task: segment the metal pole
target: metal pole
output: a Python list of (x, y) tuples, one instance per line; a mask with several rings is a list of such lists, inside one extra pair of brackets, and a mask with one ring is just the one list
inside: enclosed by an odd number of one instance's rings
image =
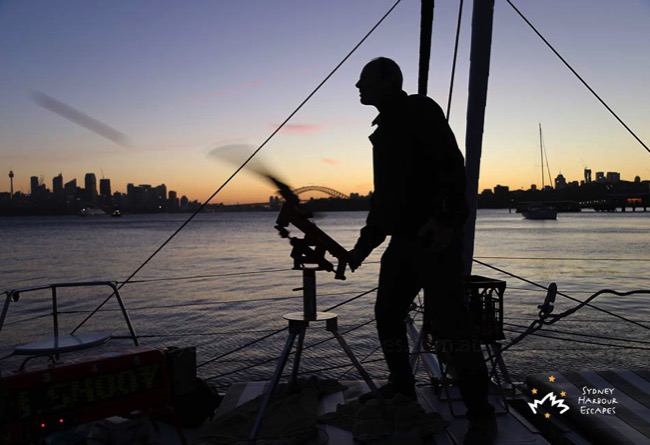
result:
[(291, 331), (286, 341), (284, 349), (277, 363), (272, 379), (258, 411), (253, 427), (249, 436), (249, 440), (254, 440), (256, 437), (265, 413), (267, 407), (271, 398), (272, 394), (276, 387), (282, 375), (282, 372), (287, 362), (290, 352), (296, 337), (299, 333), (296, 331)]
[[(541, 190), (544, 191), (545, 187), (544, 165), (544, 157), (543, 140), (541, 123), (539, 123), (539, 131), (540, 151), (541, 165), (541, 169), (542, 177), (541, 175), (542, 185)], [(549, 183), (550, 181), (550, 176), (549, 178)]]
[(316, 271), (313, 269), (303, 269), (303, 300), (304, 320), (316, 320), (317, 316), (316, 289)]
[(466, 135), (465, 141), (466, 149), (467, 195), (470, 212), (465, 228), (464, 261), (466, 275), (471, 275), (475, 233), (478, 187), (482, 142), (487, 94), (493, 21), (494, 0), (474, 0), (473, 7), (469, 81)]
[(58, 313), (58, 309), (57, 294), (56, 287), (52, 285), (51, 291), (52, 295), (53, 317), (54, 342), (55, 356), (58, 361), (59, 357), (59, 353), (58, 351), (59, 345), (59, 334)]
[(423, 95), (427, 95), (428, 75), (430, 62), (432, 31), (435, 1), (433, 0), (421, 0), (421, 18), (419, 66), (418, 87), (418, 94)]

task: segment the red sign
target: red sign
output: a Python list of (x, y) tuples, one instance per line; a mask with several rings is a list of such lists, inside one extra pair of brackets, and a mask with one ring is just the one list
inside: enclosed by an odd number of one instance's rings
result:
[(59, 429), (62, 424), (71, 426), (116, 415), (125, 414), (137, 409), (144, 409), (170, 405), (170, 391), (166, 356), (163, 351), (145, 348), (136, 348), (117, 353), (111, 353), (79, 359), (39, 369), (0, 374), (0, 392), (2, 403), (0, 410), (4, 411), (0, 425), (0, 432), (6, 428), (5, 439), (9, 443), (21, 441), (25, 434), (33, 431)]

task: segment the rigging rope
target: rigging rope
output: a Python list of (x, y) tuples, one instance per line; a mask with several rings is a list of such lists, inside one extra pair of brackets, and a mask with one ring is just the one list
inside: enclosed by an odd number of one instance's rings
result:
[[(545, 325), (552, 324), (570, 315), (586, 306), (595, 307), (588, 304), (592, 300), (605, 293), (613, 294), (619, 296), (627, 296), (635, 294), (646, 294), (650, 295), (650, 291), (640, 290), (625, 292), (619, 292), (607, 289), (603, 289), (595, 293), (586, 300), (574, 307), (559, 314), (552, 315), (552, 305), (550, 309), (540, 306), (539, 318), (533, 321), (527, 329), (517, 337), (501, 348), (502, 352), (515, 345), (529, 335), (539, 330)], [(645, 325), (638, 323), (633, 323), (646, 329), (650, 329)], [(629, 347), (633, 349), (649, 349), (638, 347)], [(585, 342), (589, 344), (597, 344), (592, 342)], [(606, 345), (609, 346), (617, 346), (615, 345)]]
[(397, 0), (393, 5), (339, 63), (334, 68), (288, 116), (253, 152), (224, 182), (176, 231), (134, 272), (122, 284), (126, 284), (134, 276), (168, 243), (200, 212), (204, 209), (207, 204), (227, 185), (231, 182), (234, 177), (242, 171), (246, 166), (267, 144), (298, 112), (320, 89), (338, 70), (367, 39), (398, 5), (402, 0)]
[[(597, 339), (615, 341), (633, 343), (638, 343), (646, 345), (650, 345), (650, 341), (623, 338), (607, 336), (603, 335), (591, 334), (587, 334), (579, 332), (556, 329), (551, 330), (546, 330), (547, 333), (560, 334), (579, 337), (593, 338)], [(504, 325), (511, 326), (517, 328), (521, 328), (526, 329), (529, 327), (527, 326), (511, 323), (504, 323)], [(511, 332), (515, 332), (520, 333), (524, 331), (515, 331), (514, 329), (510, 329)], [(580, 344), (580, 340), (572, 340), (576, 342)]]
[[(289, 115), (253, 152), (210, 196), (206, 201), (202, 203), (180, 227), (168, 238), (125, 280), (118, 287), (119, 290), (126, 284), (138, 273), (199, 213), (207, 206), (207, 204), (225, 188), (267, 144), (321, 88), (369, 37), (392, 12), (402, 0), (397, 0), (379, 20), (352, 49), (294, 110)], [(71, 332), (75, 332), (89, 319), (106, 304), (113, 294), (111, 294), (85, 319)]]
[[(329, 367), (319, 368), (316, 370), (299, 372), (299, 374), (306, 374), (316, 372), (330, 371), (338, 369), (345, 368), (350, 366), (349, 364), (345, 363), (346, 364), (333, 365)], [(381, 362), (385, 362), (385, 358), (381, 357), (381, 358), (372, 359), (372, 360), (361, 361), (361, 363), (368, 364), (376, 363)]]
[[(525, 336), (531, 335), (544, 338), (557, 340), (564, 341), (586, 345), (603, 346), (609, 348), (629, 349), (636, 350), (646, 350), (650, 351), (650, 348), (638, 346), (630, 346), (607, 343), (598, 342), (592, 341), (580, 341), (573, 339), (554, 336), (549, 335), (545, 335), (547, 332), (540, 332), (534, 331), (527, 334)], [(520, 332), (510, 329), (505, 329), (509, 332), (513, 332), (518, 333)], [(592, 348), (595, 350), (603, 348)], [(577, 349), (582, 351), (582, 348)]]
[[(368, 363), (368, 359), (378, 351), (381, 349), (381, 345), (380, 345), (376, 347), (369, 353), (360, 360), (359, 361), (360, 364)], [(340, 381), (346, 375), (355, 369), (355, 365), (348, 365), (348, 369), (346, 371), (339, 375), (339, 377), (335, 380)], [(381, 359), (383, 362), (383, 356)], [(375, 359), (375, 360), (379, 360), (380, 359)]]
[(235, 276), (245, 275), (262, 274), (272, 272), (281, 272), (293, 270), (289, 268), (283, 268), (281, 269), (269, 269), (253, 271), (241, 272), (236, 272), (217, 274), (200, 275), (180, 277), (173, 277), (149, 279), (134, 280), (121, 282), (116, 282), (116, 284), (136, 284), (157, 282), (166, 281), (186, 280), (197, 279), (213, 278)]
[[(529, 335), (536, 335), (547, 338), (569, 341), (580, 343), (631, 349), (650, 350), (649, 348), (604, 343), (545, 335), (536, 332), (545, 324), (552, 324), (586, 306), (599, 310), (607, 314), (621, 319), (646, 329), (650, 329), (641, 323), (600, 308), (589, 303), (595, 298), (605, 293), (611, 293), (620, 296), (626, 296), (641, 293), (650, 295), (650, 291), (640, 290), (621, 293), (605, 289), (594, 294), (584, 302), (559, 292), (557, 293), (580, 304), (575, 307), (555, 316), (546, 315), (544, 321), (537, 320), (533, 322), (527, 330), (523, 332), (507, 329), (507, 331), (521, 334), (502, 349), (504, 351), (522, 340)], [(261, 341), (287, 329), (284, 328), (223, 354), (207, 361), (197, 367), (203, 366)], [(549, 333), (555, 333), (596, 338), (615, 341), (624, 341), (647, 344), (648, 342), (593, 335), (558, 331), (549, 331)], [(475, 260), (477, 263), (541, 288), (547, 289), (541, 285), (485, 263)], [(210, 377), (210, 379), (221, 377), (268, 363), (272, 358), (222, 375)], [(328, 311), (357, 299), (378, 289), (374, 288), (325, 310)], [(330, 338), (305, 347), (305, 349), (316, 346), (330, 340)], [(372, 320), (352, 328), (349, 332), (368, 324), (374, 320)]]
[(584, 262), (599, 261), (634, 261), (645, 262), (650, 261), (650, 258), (596, 258), (588, 257), (590, 258), (568, 257), (507, 257), (485, 256), (474, 256), (474, 259), (491, 259), (514, 260), (533, 260), (544, 261), (548, 260), (567, 261), (580, 261)]
[[(270, 358), (254, 363), (254, 364), (243, 367), (217, 375), (206, 378), (205, 380), (209, 380), (222, 377), (233, 374), (260, 366), (278, 359), (275, 357), (270, 357)], [(353, 327), (341, 333), (341, 335), (345, 335), (355, 330), (372, 323), (375, 319), (374, 318), (370, 320), (359, 325)], [(309, 345), (303, 347), (303, 351), (335, 339), (335, 337), (333, 336)], [(196, 367), (202, 366), (215, 360), (211, 360)], [(288, 329), (287, 327), (282, 330)]]
[(456, 33), (455, 39), (454, 52), (449, 90), (446, 117), (447, 121), (449, 121), (453, 92), (453, 88), (454, 84), (456, 67), (457, 63), (457, 59), (459, 43), (459, 39), (461, 27), (463, 6), (464, 0), (460, 0)]
[[(557, 295), (560, 295), (575, 302), (579, 303), (579, 306), (585, 305), (593, 309), (600, 311), (609, 315), (643, 328), (650, 330), (650, 327), (634, 320), (630, 319), (594, 305), (588, 303), (594, 297), (592, 296), (584, 302), (561, 292), (557, 292)], [(511, 273), (475, 259), (473, 261), (484, 266), (492, 269), (540, 288), (547, 290), (549, 289), (544, 286)], [(642, 291), (635, 291), (635, 293), (650, 293), (650, 291), (640, 290)], [(610, 291), (614, 293), (616, 291)]]
[[(220, 359), (247, 347), (255, 344), (278, 333), (282, 332), (288, 329), (288, 327), (284, 327), (286, 328), (279, 329), (269, 334), (248, 343), (247, 344), (208, 360), (201, 364), (197, 365), (197, 368), (201, 367)], [(345, 304), (349, 303), (370, 293), (378, 289), (376, 288), (371, 289), (342, 302), (330, 307), (324, 310), (328, 312), (332, 310)]]
[(538, 36), (577, 78), (616, 119), (650, 154), (650, 149), (629, 127), (607, 104), (591, 87), (575, 70), (544, 37), (535, 27), (512, 2), (511, 0), (506, 0), (507, 2), (514, 10)]

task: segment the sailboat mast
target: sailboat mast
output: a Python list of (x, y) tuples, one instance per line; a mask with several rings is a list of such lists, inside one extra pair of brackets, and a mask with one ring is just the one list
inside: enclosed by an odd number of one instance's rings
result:
[(542, 167), (542, 191), (544, 191), (545, 184), (544, 183), (544, 146), (542, 143), (542, 125), (540, 121), (539, 126), (539, 156), (541, 157), (542, 161), (541, 165)]
[(470, 213), (465, 227), (464, 248), (464, 263), (466, 276), (471, 274), (475, 234), (479, 174), (480, 170), (480, 163), (487, 96), (494, 10), (494, 0), (473, 0), (472, 31), (470, 55), (469, 87), (468, 96), (466, 134), (465, 140), (466, 156), (467, 188), (467, 195)]
[(435, 1), (433, 0), (421, 0), (421, 7), (420, 40), (420, 46), (418, 80), (418, 94), (423, 95), (427, 95), (428, 76), (430, 61), (431, 48), (432, 30), (434, 13)]

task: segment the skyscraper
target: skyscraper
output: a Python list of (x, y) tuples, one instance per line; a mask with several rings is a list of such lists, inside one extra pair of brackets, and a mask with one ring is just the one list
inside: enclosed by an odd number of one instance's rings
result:
[(100, 195), (106, 198), (110, 198), (112, 194), (111, 191), (111, 186), (110, 179), (106, 179), (102, 178), (99, 183), (99, 191)]
[(63, 178), (61, 173), (59, 173), (59, 175), (53, 178), (53, 193), (55, 197), (62, 197), (64, 192), (63, 185)]
[(64, 185), (64, 190), (66, 198), (66, 199), (71, 200), (76, 198), (77, 196), (77, 182), (76, 178), (70, 181)]
[(96, 178), (94, 173), (86, 173), (85, 178), (84, 185), (85, 183), (84, 193), (84, 197), (87, 202), (93, 203), (97, 203), (97, 185)]
[(167, 210), (167, 189), (165, 184), (160, 185), (153, 188), (152, 203), (157, 210)]
[(39, 180), (37, 176), (31, 176), (30, 179), (30, 192), (33, 196), (34, 195), (38, 193), (39, 184)]
[(178, 210), (179, 206), (179, 200), (177, 196), (177, 192), (175, 191), (169, 191), (168, 204), (168, 208), (173, 211)]

